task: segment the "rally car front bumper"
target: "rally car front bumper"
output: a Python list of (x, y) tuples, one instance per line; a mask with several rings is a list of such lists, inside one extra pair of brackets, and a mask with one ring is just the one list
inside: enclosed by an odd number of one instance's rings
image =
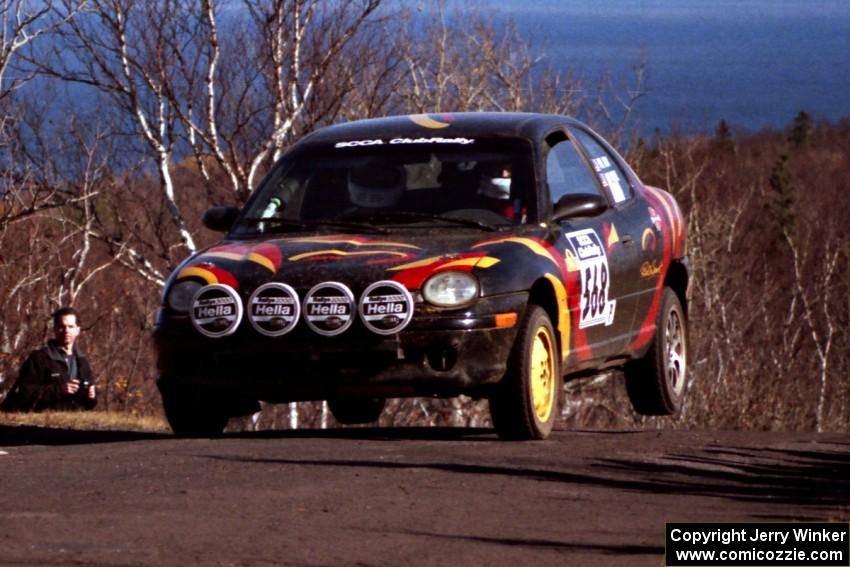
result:
[(487, 389), (500, 381), (507, 368), (507, 362), (528, 297), (525, 292), (480, 299), (473, 307), (463, 310), (439, 310), (420, 305), (408, 327), (395, 335), (381, 336), (355, 326), (340, 336), (324, 337), (300, 328), (285, 336), (276, 338), (261, 336), (245, 325), (230, 337), (210, 338), (195, 332), (188, 317), (159, 311), (154, 335), (157, 352), (160, 388), (176, 387), (277, 403), (343, 397), (385, 397), (486, 395)]

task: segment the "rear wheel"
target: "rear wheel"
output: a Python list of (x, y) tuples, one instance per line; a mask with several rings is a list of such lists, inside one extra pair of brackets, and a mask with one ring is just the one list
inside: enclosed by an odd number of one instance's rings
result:
[(629, 363), (625, 369), (627, 391), (635, 411), (644, 415), (673, 415), (679, 411), (684, 398), (687, 376), (687, 321), (679, 299), (672, 289), (665, 286), (657, 319), (654, 339), (648, 351), (642, 358)]
[(499, 438), (517, 440), (534, 440), (545, 439), (551, 433), (558, 411), (558, 401), (562, 381), (560, 373), (559, 357), (552, 324), (546, 312), (540, 306), (532, 305), (527, 308), (509, 359), (507, 372), (489, 400), (492, 419)]
[(159, 386), (165, 415), (174, 434), (183, 437), (213, 437), (221, 435), (228, 421), (228, 414), (223, 405), (212, 397), (189, 392), (182, 388)]
[(328, 405), (336, 421), (341, 424), (347, 425), (369, 423), (377, 421), (384, 409), (386, 400), (383, 398), (339, 398), (328, 400)]

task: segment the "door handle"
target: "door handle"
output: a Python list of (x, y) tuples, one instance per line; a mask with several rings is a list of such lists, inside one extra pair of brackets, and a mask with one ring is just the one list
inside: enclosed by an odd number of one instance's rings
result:
[(621, 240), (623, 244), (629, 246), (633, 244), (633, 239), (631, 235), (625, 234), (621, 236)]

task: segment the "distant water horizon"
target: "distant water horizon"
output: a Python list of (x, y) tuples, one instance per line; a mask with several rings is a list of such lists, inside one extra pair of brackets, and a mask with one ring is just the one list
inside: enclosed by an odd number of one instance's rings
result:
[(836, 121), (850, 115), (850, 0), (536, 0), (532, 2), (513, 0), (480, 0), (479, 6), (514, 20), (519, 31), (546, 54), (541, 64), (585, 79), (590, 89), (607, 73), (622, 95), (634, 85), (632, 68), (645, 56), (647, 76), (643, 95), (636, 105), (632, 126), (642, 134), (654, 132), (700, 133), (713, 132), (723, 119), (737, 132), (786, 127), (800, 111), (806, 111), (816, 120)]

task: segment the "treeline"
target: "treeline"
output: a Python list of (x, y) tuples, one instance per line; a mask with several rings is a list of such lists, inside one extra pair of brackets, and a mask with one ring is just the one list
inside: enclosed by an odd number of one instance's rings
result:
[[(620, 145), (646, 181), (674, 191), (688, 215), (695, 278), (692, 287), (692, 389), (687, 407), (678, 422), (639, 420), (631, 413), (617, 374), (569, 383), (565, 421), (572, 426), (647, 425), (847, 429), (849, 422), (848, 300), (847, 189), (849, 124), (813, 124), (803, 113), (787, 131), (738, 136), (724, 124), (714, 136), (626, 139), (642, 87), (644, 62), (636, 62), (633, 84), (591, 83), (541, 64), (542, 50), (518, 35), (510, 23), (471, 10), (453, 11), (437, 0), (419, 12), (385, 0), (156, 0), (88, 0), (32, 3), (24, 0), (0, 0), (5, 31), (0, 48), (0, 291), (0, 395), (7, 390), (24, 355), (50, 335), (49, 314), (59, 305), (73, 305), (81, 311), (84, 334), (81, 344), (94, 363), (105, 409), (144, 414), (160, 412), (150, 334), (163, 282), (172, 268), (188, 253), (220, 237), (201, 228), (200, 215), (211, 204), (241, 204), (270, 164), (294, 141), (319, 126), (352, 119), (390, 114), (474, 110), (544, 111), (577, 115)], [(395, 401), (382, 418), (388, 424), (487, 424), (480, 402), (461, 399)], [(254, 422), (246, 420), (235, 427), (319, 426), (332, 420), (320, 403), (269, 408)]]

